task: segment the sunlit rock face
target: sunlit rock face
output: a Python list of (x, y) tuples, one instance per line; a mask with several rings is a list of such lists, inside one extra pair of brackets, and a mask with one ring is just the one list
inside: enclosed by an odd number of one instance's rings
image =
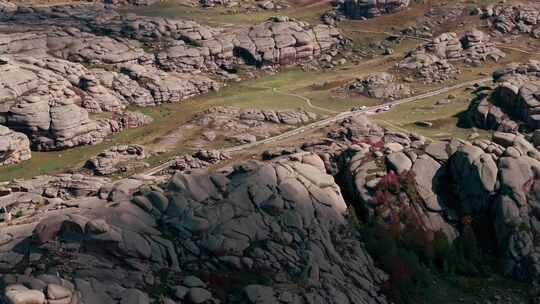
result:
[(30, 143), (29, 139), (23, 133), (15, 132), (4, 126), (0, 125), (0, 166), (14, 164), (31, 158)]

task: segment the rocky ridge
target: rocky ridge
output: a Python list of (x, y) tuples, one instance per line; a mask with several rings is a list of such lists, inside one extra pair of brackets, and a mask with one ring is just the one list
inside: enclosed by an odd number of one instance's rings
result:
[(538, 170), (540, 163), (540, 153), (531, 138), (510, 133), (496, 132), (491, 140), (479, 139), (468, 141), (457, 139), (430, 143), (420, 136), (385, 130), (360, 116), (343, 122), (341, 127), (330, 132), (328, 139), (303, 144), (299, 146), (265, 154), (269, 158), (304, 150), (317, 154), (324, 162), (326, 169), (338, 179), (348, 203), (354, 205), (365, 221), (379, 221), (399, 230), (402, 235), (422, 235), (428, 242), (439, 232), (443, 232), (450, 241), (459, 236), (464, 224), (472, 229), (486, 229), (470, 226), (469, 219), (477, 225), (489, 227), (493, 233), (485, 234), (479, 233), (477, 237), (487, 244), (492, 244), (493, 248), (502, 258), (506, 274), (518, 279), (538, 282), (540, 265), (537, 257), (539, 248), (534, 241), (539, 230), (536, 217)]

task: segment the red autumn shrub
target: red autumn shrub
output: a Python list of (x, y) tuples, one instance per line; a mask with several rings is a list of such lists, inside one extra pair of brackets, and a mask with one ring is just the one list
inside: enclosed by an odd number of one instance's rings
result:
[(395, 194), (399, 193), (401, 189), (400, 177), (395, 173), (391, 171), (381, 178), (377, 186), (377, 190), (383, 191), (387, 191)]
[(385, 143), (384, 140), (381, 139), (381, 140), (375, 142), (370, 139), (366, 138), (362, 138), (362, 139), (353, 140), (352, 143), (355, 144), (366, 144), (370, 146), (375, 149), (379, 149), (383, 148)]

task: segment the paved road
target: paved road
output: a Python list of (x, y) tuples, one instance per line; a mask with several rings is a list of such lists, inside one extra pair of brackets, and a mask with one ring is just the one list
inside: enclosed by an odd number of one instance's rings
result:
[[(354, 111), (347, 111), (339, 113), (334, 116), (306, 125), (300, 127), (272, 137), (251, 143), (223, 149), (219, 150), (225, 153), (232, 153), (250, 149), (256, 146), (280, 141), (303, 133), (311, 130), (320, 129), (338, 121), (357, 115), (362, 114), (372, 115), (376, 114), (377, 110), (382, 109), (388, 106), (393, 106), (416, 101), (443, 94), (457, 89), (487, 82), (492, 80), (491, 76), (483, 78), (461, 83), (453, 86), (446, 87), (422, 94), (386, 103), (368, 108), (364, 110)], [(142, 174), (151, 176), (170, 167), (175, 161), (171, 160), (146, 171)]]

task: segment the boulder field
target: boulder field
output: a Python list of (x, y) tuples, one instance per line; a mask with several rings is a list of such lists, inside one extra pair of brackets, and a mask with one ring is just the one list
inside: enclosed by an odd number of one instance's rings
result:
[(385, 14), (395, 13), (408, 7), (411, 2), (408, 0), (345, 0), (342, 5), (342, 9), (346, 16), (352, 19), (356, 19), (369, 18), (376, 17)]
[[(146, 107), (175, 102), (220, 89), (228, 74), (227, 69), (241, 63), (258, 67), (298, 64), (314, 60), (322, 54), (340, 47), (346, 41), (335, 28), (324, 25), (314, 26), (282, 16), (274, 17), (256, 25), (240, 28), (222, 28), (205, 26), (192, 21), (122, 15), (100, 4), (79, 4), (36, 7), (21, 6), (0, 11), (0, 72), (3, 76), (0, 85), (0, 124), (16, 132), (24, 133), (30, 141), (33, 150), (59, 150), (82, 145), (99, 143), (108, 135), (129, 127), (136, 127), (149, 122), (150, 118), (137, 114), (124, 114), (128, 106)], [(93, 119), (91, 113), (112, 112), (119, 120)], [(124, 125), (126, 115), (135, 118), (128, 125)]]
[(494, 5), (490, 5), (483, 7), (479, 7), (477, 10), (478, 15), (486, 18), (493, 29), (500, 34), (519, 33), (527, 34), (535, 38), (540, 38), (540, 27), (537, 25), (540, 20), (540, 6), (533, 1), (532, 3), (501, 3)]
[(460, 61), (468, 64), (479, 65), (489, 60), (498, 60), (505, 57), (505, 53), (498, 49), (490, 40), (490, 36), (479, 30), (474, 29), (466, 32), (460, 38), (456, 33), (450, 32), (441, 34), (422, 46), (410, 52), (397, 64), (397, 68), (405, 73), (409, 73), (427, 83), (437, 82), (441, 82), (450, 78), (460, 71), (450, 62)]
[(495, 133), (493, 139), (461, 140), (430, 142), (421, 136), (390, 131), (375, 125), (361, 115), (340, 123), (323, 139), (264, 153), (266, 161), (252, 160), (219, 167), (222, 156), (216, 151), (203, 151), (193, 156), (220, 169), (174, 166), (158, 185), (151, 178), (133, 177), (112, 181), (107, 178), (72, 174), (36, 177), (26, 181), (18, 180), (2, 186), (0, 203), (5, 210), (0, 237), (0, 267), (2, 271), (2, 296), (10, 303), (147, 303), (159, 298), (166, 303), (368, 303), (388, 303), (380, 288), (389, 277), (377, 267), (363, 245), (363, 234), (353, 226), (352, 216), (367, 223), (381, 219), (384, 224), (401, 223), (400, 234), (414, 228), (427, 234), (441, 232), (450, 240), (460, 237), (464, 217), (487, 218), (486, 225), (492, 228), (494, 248), (503, 259), (506, 273), (522, 280), (534, 281), (539, 278), (540, 264), (534, 239), (539, 230), (536, 207), (540, 164), (540, 154), (525, 138), (507, 133)]

